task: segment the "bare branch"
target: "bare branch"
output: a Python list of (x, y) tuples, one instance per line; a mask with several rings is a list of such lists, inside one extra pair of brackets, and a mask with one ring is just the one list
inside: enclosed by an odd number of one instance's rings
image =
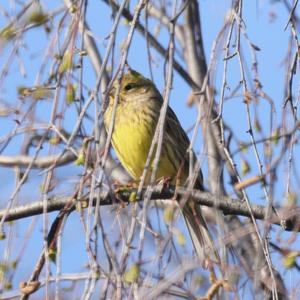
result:
[[(225, 215), (236, 215), (250, 217), (251, 215), (245, 202), (240, 200), (224, 196), (218, 198), (210, 193), (195, 190), (191, 192), (190, 198), (195, 200), (198, 204), (220, 210)], [(273, 213), (269, 220), (264, 220), (268, 223), (283, 226), (283, 229), (287, 231), (300, 231), (300, 207), (296, 206), (294, 207), (280, 207), (276, 208), (277, 213)], [(43, 201), (38, 201), (31, 204), (29, 204), (12, 208), (6, 217), (5, 222), (11, 221), (41, 214), (43, 211)], [(118, 191), (116, 195), (113, 197), (106, 192), (104, 192), (100, 195), (101, 201), (101, 205), (112, 205), (115, 203), (115, 199), (119, 199), (127, 203), (131, 202), (132, 195), (136, 193), (137, 189), (127, 189), (123, 191)], [(162, 189), (162, 186), (158, 185), (158, 186), (153, 187), (153, 192), (151, 196), (151, 200), (158, 200), (169, 205), (174, 205), (174, 200), (173, 198), (175, 194), (173, 189)], [(50, 212), (57, 211), (63, 208), (70, 198), (66, 197), (58, 197), (56, 198), (49, 198), (47, 201), (47, 211)], [(266, 207), (261, 205), (251, 204), (254, 219), (263, 220), (265, 216)], [(87, 196), (85, 196), (80, 199), (74, 200), (74, 210), (77, 203), (84, 207), (87, 205), (89, 200)], [(184, 196), (186, 192), (184, 188), (176, 188), (176, 193), (179, 197)], [(142, 200), (147, 189), (143, 189), (141, 199)], [(4, 214), (4, 210), (0, 210), (0, 218), (2, 218)], [(281, 220), (277, 217), (281, 215)], [(94, 205), (96, 201), (94, 198)]]

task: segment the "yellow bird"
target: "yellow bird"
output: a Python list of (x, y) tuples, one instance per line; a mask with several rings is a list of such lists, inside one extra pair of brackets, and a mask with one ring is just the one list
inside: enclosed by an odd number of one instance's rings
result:
[[(129, 70), (128, 73), (123, 75), (120, 85), (120, 92), (116, 109), (115, 121), (112, 136), (112, 145), (121, 163), (135, 181), (139, 181), (143, 172), (158, 120), (163, 102), (161, 95), (152, 81), (144, 77), (134, 70)], [(155, 179), (166, 178), (171, 178), (171, 183), (184, 185), (189, 175), (189, 157), (187, 150), (190, 144), (189, 140), (186, 134), (172, 109), (168, 106), (165, 122), (162, 150)], [(183, 214), (195, 249), (200, 259), (212, 257), (211, 252), (216, 253), (215, 249), (205, 221), (201, 213), (200, 207), (190, 199), (183, 208)], [(115, 81), (109, 95), (109, 103), (104, 114), (104, 124), (107, 131), (108, 131), (112, 118), (114, 98), (117, 86), (117, 81)], [(195, 187), (202, 190), (202, 175), (200, 171)], [(149, 183), (152, 170), (152, 163), (146, 175), (145, 184)], [(153, 162), (155, 150), (151, 161)]]

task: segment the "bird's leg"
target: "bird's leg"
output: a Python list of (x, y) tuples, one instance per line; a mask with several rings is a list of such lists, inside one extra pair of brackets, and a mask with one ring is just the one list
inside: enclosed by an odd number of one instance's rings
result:
[[(114, 181), (113, 186), (114, 184), (114, 190), (115, 196), (125, 207), (125, 204), (128, 204), (128, 202), (135, 202), (136, 200), (136, 191), (139, 185), (138, 181), (133, 181), (125, 184), (118, 182)], [(124, 199), (122, 196), (122, 195), (126, 197), (126, 198), (125, 202)]]

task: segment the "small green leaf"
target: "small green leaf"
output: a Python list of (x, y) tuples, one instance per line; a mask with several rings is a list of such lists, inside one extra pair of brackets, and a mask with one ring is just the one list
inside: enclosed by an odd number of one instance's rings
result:
[(124, 273), (123, 278), (126, 283), (133, 283), (137, 281), (139, 276), (140, 270), (139, 271), (139, 266), (138, 264), (134, 264)]
[(15, 30), (12, 25), (6, 27), (1, 30), (0, 31), (0, 38), (5, 39), (3, 40), (8, 40), (12, 39), (16, 35)]
[(164, 209), (163, 216), (164, 220), (166, 224), (171, 224), (173, 220), (174, 216), (174, 207), (170, 206), (168, 206)]
[(64, 55), (62, 59), (61, 63), (58, 69), (58, 72), (61, 74), (71, 69), (72, 69), (73, 63), (73, 53), (72, 55), (71, 51), (67, 50)]
[(184, 246), (186, 244), (186, 240), (185, 237), (181, 231), (176, 231), (176, 236), (177, 242), (180, 246)]
[(294, 267), (296, 262), (296, 258), (299, 256), (299, 252), (297, 251), (290, 251), (285, 257), (284, 255), (283, 262), (283, 266), (288, 269)]
[(79, 157), (75, 160), (74, 164), (78, 166), (83, 165), (84, 165), (85, 161), (85, 157), (86, 159), (84, 151), (81, 151), (78, 156)]
[(61, 139), (57, 136), (53, 137), (49, 139), (49, 144), (54, 145), (55, 145), (59, 144), (60, 140)]
[(70, 9), (69, 7), (69, 11), (72, 15), (73, 14), (77, 12), (77, 8), (76, 5), (71, 5)]
[(53, 262), (55, 263), (56, 261), (56, 252), (57, 254), (56, 249), (50, 248), (49, 247), (48, 255), (49, 259)]
[(5, 262), (0, 262), (0, 281), (2, 281), (5, 277), (5, 276), (10, 269), (9, 265)]
[(19, 261), (15, 260), (11, 262), (11, 265), (12, 269), (16, 269), (17, 267), (18, 262)]
[(66, 94), (65, 99), (67, 104), (69, 105), (73, 103), (75, 99), (75, 89), (73, 84), (69, 83), (68, 83), (66, 87)]
[(276, 145), (277, 145), (280, 139), (280, 128), (276, 128), (273, 132), (271, 137), (271, 141)]
[(254, 122), (254, 129), (258, 132), (260, 133), (262, 130), (260, 123), (258, 119), (255, 119)]
[(249, 173), (251, 168), (250, 167), (249, 163), (245, 160), (242, 160), (241, 163), (241, 169), (242, 175), (245, 175)]
[(38, 10), (33, 12), (32, 12), (28, 18), (28, 23), (31, 24), (39, 26), (47, 22), (49, 17), (49, 16), (42, 11), (43, 10)]
[(11, 281), (6, 281), (4, 285), (4, 289), (9, 290), (13, 289), (12, 288), (12, 284)]
[(247, 153), (248, 149), (247, 145), (243, 142), (240, 142), (239, 145), (240, 151), (244, 152), (242, 153)]
[(22, 86), (18, 86), (17, 89), (18, 95), (22, 98), (27, 97), (31, 97), (36, 100), (41, 100), (47, 98), (52, 98), (53, 96), (52, 92), (50, 88), (45, 86), (28, 87)]
[(0, 240), (5, 240), (6, 239), (6, 235), (5, 232), (0, 232)]
[(298, 198), (297, 193), (293, 192), (289, 192), (287, 196), (287, 204), (290, 206), (295, 206), (297, 203), (298, 202)]

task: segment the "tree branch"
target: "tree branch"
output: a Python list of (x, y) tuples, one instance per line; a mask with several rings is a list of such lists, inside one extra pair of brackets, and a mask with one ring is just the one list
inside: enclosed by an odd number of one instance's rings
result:
[[(250, 217), (251, 215), (245, 202), (225, 196), (218, 198), (208, 192), (204, 192), (195, 190), (191, 193), (190, 198), (195, 200), (198, 204), (220, 210), (225, 215), (236, 215)], [(281, 207), (276, 209), (276, 213), (273, 211), (269, 220), (268, 221), (270, 224), (281, 225), (285, 231), (300, 231), (300, 207)], [(33, 203), (16, 207), (10, 210), (6, 217), (5, 222), (16, 220), (41, 214), (43, 213), (43, 201), (38, 201)], [(106, 192), (101, 193), (101, 205), (111, 205), (116, 203), (116, 198), (129, 204), (132, 197), (136, 193), (136, 189), (131, 188), (122, 191), (118, 191), (114, 197), (113, 197)], [(49, 198), (47, 210), (49, 212), (57, 211), (63, 208), (68, 201), (74, 201), (73, 210), (75, 209), (76, 203), (80, 203), (82, 207), (86, 207), (88, 203), (88, 196), (83, 196), (78, 202), (71, 198), (65, 197)], [(169, 204), (174, 197), (175, 193), (173, 188), (163, 188), (159, 185), (154, 187), (151, 200), (157, 200), (164, 201)], [(265, 215), (266, 207), (261, 205), (252, 204), (252, 212), (255, 219), (263, 220)], [(183, 187), (176, 190), (176, 194), (180, 200), (180, 198), (185, 195), (186, 191)], [(4, 215), (5, 210), (0, 210), (0, 217), (1, 219)], [(142, 201), (145, 190), (144, 188), (141, 199)], [(95, 198), (93, 202), (97, 202)]]
[(11, 156), (0, 155), (0, 165), (4, 167), (28, 167), (29, 164), (32, 163), (32, 167), (33, 168), (41, 169), (49, 167), (52, 165), (61, 166), (69, 163), (73, 161), (77, 158), (75, 154), (71, 152), (67, 152), (62, 155), (56, 154), (58, 155), (50, 155), (42, 157), (37, 158), (32, 162), (33, 158), (32, 156), (26, 155), (9, 155)]

